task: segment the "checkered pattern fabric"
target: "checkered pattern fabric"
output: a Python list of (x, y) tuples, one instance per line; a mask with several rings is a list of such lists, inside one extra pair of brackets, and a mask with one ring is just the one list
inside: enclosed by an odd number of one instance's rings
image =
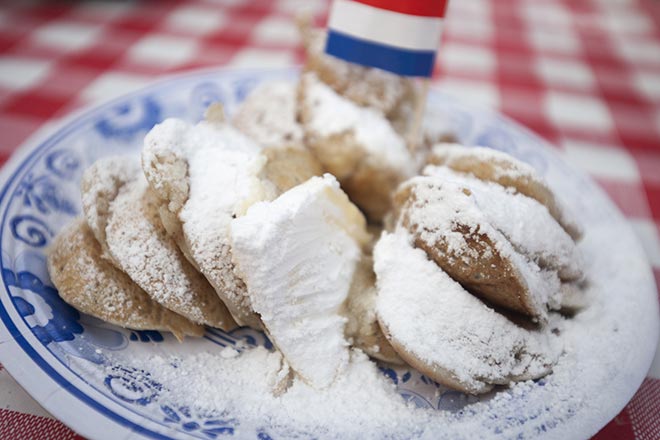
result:
[[(656, 280), (660, 282), (660, 31), (660, 1), (649, 0), (453, 0), (450, 4), (435, 80), (445, 91), (496, 109), (521, 122), (557, 146), (569, 162), (589, 173), (610, 195), (630, 221), (646, 249)], [(301, 62), (302, 55), (290, 17), (306, 9), (322, 24), (327, 17), (328, 2), (304, 0), (251, 1), (223, 0), (105, 2), (50, 2), (7, 0), (0, 3), (0, 164), (4, 162), (27, 138), (82, 105), (98, 102), (140, 87), (162, 74), (209, 66), (284, 66)], [(0, 438), (80, 438), (50, 417), (2, 370), (0, 370)], [(594, 438), (654, 440), (660, 438), (660, 359), (656, 359), (648, 378), (628, 406)]]

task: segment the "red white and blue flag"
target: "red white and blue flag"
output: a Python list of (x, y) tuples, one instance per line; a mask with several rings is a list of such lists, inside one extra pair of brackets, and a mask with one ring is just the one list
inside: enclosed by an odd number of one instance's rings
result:
[(440, 41), (443, 22), (448, 0), (335, 0), (330, 14), (326, 47), (326, 53), (347, 61), (392, 72), (398, 75), (428, 77), (432, 75), (435, 57)]

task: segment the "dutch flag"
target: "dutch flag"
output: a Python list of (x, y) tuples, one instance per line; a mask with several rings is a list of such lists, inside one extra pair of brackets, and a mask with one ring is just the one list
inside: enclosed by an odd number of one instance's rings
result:
[(436, 52), (439, 45), (443, 20), (448, 0), (335, 0), (330, 14), (326, 47), (326, 53), (347, 61), (392, 72), (398, 75), (428, 77), (432, 75)]

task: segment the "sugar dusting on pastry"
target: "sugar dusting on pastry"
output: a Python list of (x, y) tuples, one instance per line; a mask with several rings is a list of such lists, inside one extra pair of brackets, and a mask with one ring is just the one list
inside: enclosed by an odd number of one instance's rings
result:
[(412, 175), (415, 170), (415, 164), (402, 137), (397, 134), (382, 114), (368, 107), (361, 107), (335, 93), (331, 88), (310, 74), (306, 74), (303, 79), (305, 87), (305, 99), (312, 110), (308, 125), (310, 131), (321, 136), (328, 137), (352, 130), (359, 144), (368, 153), (376, 155), (388, 165), (397, 169), (404, 175)]
[(575, 242), (550, 214), (546, 206), (531, 198), (495, 183), (478, 179), (470, 174), (456, 172), (447, 167), (430, 165), (424, 169), (423, 174), (440, 178), (446, 181), (451, 181), (470, 189), (477, 205), (494, 227), (504, 234), (519, 252), (529, 257), (541, 266), (550, 268), (558, 271), (562, 279), (573, 280), (581, 278), (581, 259)]
[(377, 310), (380, 322), (384, 325), (389, 338), (401, 346), (399, 353), (410, 363), (419, 358), (419, 364), (415, 366), (439, 381), (462, 387), (467, 392), (478, 393), (488, 391), (494, 384), (507, 383), (518, 377), (535, 378), (548, 374), (561, 352), (556, 336), (552, 335), (550, 325), (536, 331), (529, 331), (521, 328), (484, 304), (447, 275), (419, 249), (415, 249), (407, 235), (401, 232), (397, 234), (384, 234), (375, 247), (374, 256), (378, 287)]
[(145, 329), (171, 331), (181, 341), (185, 335), (202, 336), (204, 327), (195, 324), (182, 316), (170, 311), (154, 301), (126, 275), (103, 258), (100, 245), (95, 239), (90, 229), (83, 219), (76, 219), (58, 235), (50, 250), (48, 257), (48, 265), (49, 273), (62, 298), (77, 309), (103, 320), (117, 325), (134, 329)]
[(191, 266), (171, 238), (167, 234), (159, 220), (157, 200), (148, 188), (146, 181), (142, 178), (127, 185), (111, 205), (112, 214), (106, 228), (108, 247), (118, 266), (159, 303), (199, 324), (230, 330), (236, 325), (218, 296), (205, 278)]
[(426, 247), (427, 252), (431, 253), (437, 263), (454, 278), (476, 290), (490, 300), (499, 304), (541, 319), (546, 319), (548, 305), (558, 307), (560, 281), (556, 273), (542, 269), (535, 263), (516, 251), (503, 234), (493, 227), (486, 216), (476, 203), (475, 198), (469, 190), (453, 182), (430, 176), (411, 178), (404, 186), (412, 189), (402, 216), (402, 226), (411, 231)]
[(366, 224), (362, 216), (341, 191), (333, 176), (315, 177), (270, 202), (263, 202), (253, 205), (244, 216), (233, 221), (231, 227), (233, 255), (238, 271), (245, 280), (254, 310), (259, 313), (269, 334), (295, 371), (314, 388), (326, 388), (344, 371), (348, 362), (348, 343), (344, 337), (345, 318), (340, 315), (340, 309), (347, 296), (356, 264), (360, 258), (362, 241), (366, 241)]
[[(258, 319), (253, 312), (242, 280), (234, 274), (229, 239), (229, 225), (231, 218), (244, 212), (250, 204), (260, 200), (274, 197), (275, 189), (257, 177), (267, 159), (260, 154), (261, 147), (236, 130), (225, 124), (202, 122), (194, 126), (178, 120), (169, 119), (154, 127), (148, 134), (142, 154), (142, 162), (146, 177), (154, 190), (161, 191), (161, 197), (169, 195), (169, 208), (180, 221), (189, 253), (197, 266), (216, 289), (238, 323), (258, 326)], [(184, 167), (178, 179), (171, 179), (172, 172)], [(169, 193), (161, 190), (169, 185)], [(172, 164), (181, 164), (177, 168)], [(171, 197), (172, 192), (178, 197)]]

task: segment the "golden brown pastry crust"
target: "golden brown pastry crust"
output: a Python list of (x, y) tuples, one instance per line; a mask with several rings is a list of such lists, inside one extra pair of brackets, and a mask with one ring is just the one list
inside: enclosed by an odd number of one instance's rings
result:
[[(300, 119), (305, 130), (305, 143), (327, 171), (335, 176), (351, 199), (365, 214), (371, 222), (380, 223), (391, 207), (391, 194), (402, 181), (409, 177), (415, 170), (414, 160), (411, 154), (408, 164), (394, 164), (386, 162), (381, 155), (370, 152), (358, 139), (354, 129), (328, 135), (317, 133), (311, 126), (313, 115), (316, 110), (315, 103), (308, 96), (308, 89), (318, 79), (311, 74), (302, 77), (299, 89), (299, 107)], [(392, 136), (398, 136), (393, 130)], [(383, 123), (388, 124), (384, 118)]]
[(306, 181), (313, 176), (318, 176), (322, 175), (324, 171), (321, 164), (311, 152), (296, 145), (273, 148), (266, 148), (263, 152), (267, 159), (260, 177), (274, 184), (279, 194), (283, 193), (289, 189)]
[(172, 151), (158, 151), (153, 154), (152, 160), (146, 161), (143, 154), (142, 168), (150, 186), (159, 199), (161, 220), (166, 229), (177, 243), (179, 247), (195, 268), (204, 274), (230, 312), (235, 321), (239, 324), (261, 329), (262, 325), (257, 314), (231, 300), (230, 298), (247, 297), (247, 290), (243, 281), (235, 272), (234, 265), (231, 259), (231, 250), (229, 244), (220, 246), (218, 254), (211, 266), (201, 267), (192, 250), (192, 245), (183, 231), (179, 215), (188, 199), (190, 188), (189, 182), (188, 163), (186, 159)]
[[(459, 215), (450, 232), (462, 235), (465, 245), (463, 249), (456, 249), (446, 241), (448, 231), (438, 231), (434, 225), (416, 223), (411, 219), (413, 210), (422, 210), (436, 201), (422, 198), (419, 193), (418, 188), (425, 185), (432, 190), (437, 182), (432, 179), (417, 179), (403, 184), (394, 196), (395, 206), (394, 212), (398, 213), (398, 224), (407, 230), (413, 236), (415, 247), (423, 249), (434, 262), (455, 280), (471, 292), (497, 305), (534, 318), (542, 318), (545, 314), (545, 305), (536, 304), (532, 299), (533, 295), (515, 263), (500, 251), (499, 244), (494, 242), (492, 237), (482, 232), (486, 228), (485, 224), (476, 226), (460, 223)], [(459, 188), (467, 200), (471, 194), (468, 188)]]
[(80, 311), (119, 326), (140, 330), (158, 330), (171, 331), (180, 341), (185, 336), (203, 336), (204, 328), (191, 322), (185, 318), (166, 309), (154, 301), (127, 276), (102, 257), (101, 247), (84, 220), (76, 219), (57, 236), (48, 253), (48, 267), (50, 276), (62, 299)]
[[(82, 180), (84, 210), (87, 220), (104, 252), (102, 256), (125, 273), (151, 297), (163, 306), (187, 318), (196, 323), (229, 330), (235, 328), (236, 324), (223, 303), (205, 278), (186, 260), (173, 239), (168, 236), (159, 216), (159, 198), (146, 186), (139, 168), (135, 168), (131, 176), (123, 170), (133, 170), (134, 158), (126, 157), (114, 157), (99, 160), (85, 171)], [(137, 246), (143, 251), (134, 256), (131, 249)], [(166, 280), (170, 280), (170, 285), (165, 285)]]

